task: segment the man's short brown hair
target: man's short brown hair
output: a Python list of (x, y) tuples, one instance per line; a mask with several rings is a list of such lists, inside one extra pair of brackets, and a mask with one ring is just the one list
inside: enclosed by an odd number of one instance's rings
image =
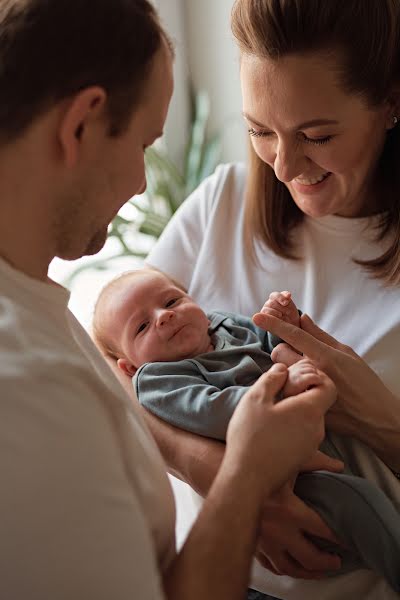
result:
[(108, 94), (109, 134), (115, 136), (122, 132), (129, 122), (132, 112), (140, 101), (144, 82), (148, 75), (153, 57), (164, 40), (170, 43), (158, 20), (155, 10), (147, 0), (0, 0), (0, 142), (4, 143), (16, 138), (39, 116), (58, 102), (75, 94), (89, 86), (96, 85), (103, 87)]

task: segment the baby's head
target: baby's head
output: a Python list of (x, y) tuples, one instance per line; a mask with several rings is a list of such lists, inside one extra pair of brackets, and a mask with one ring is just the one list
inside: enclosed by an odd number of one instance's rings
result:
[(173, 361), (192, 357), (207, 351), (210, 346), (210, 338), (208, 332), (209, 321), (205, 313), (183, 290), (165, 275), (153, 269), (146, 268), (122, 274), (107, 285), (100, 294), (95, 307), (93, 321), (93, 334), (95, 342), (103, 353), (117, 361), (118, 367), (132, 377), (138, 368), (147, 362), (166, 361)]

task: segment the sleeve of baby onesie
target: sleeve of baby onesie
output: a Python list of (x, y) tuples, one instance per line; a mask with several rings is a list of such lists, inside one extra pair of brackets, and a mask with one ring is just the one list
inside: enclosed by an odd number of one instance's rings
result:
[(238, 326), (244, 327), (250, 330), (257, 335), (262, 344), (263, 349), (268, 353), (271, 353), (274, 347), (283, 341), (279, 338), (271, 333), (260, 328), (254, 324), (252, 320), (248, 317), (242, 315), (231, 313), (226, 313)]
[(248, 388), (241, 386), (230, 386), (222, 390), (208, 383), (201, 374), (195, 362), (191, 360), (179, 361), (179, 367), (170, 367), (175, 363), (149, 363), (143, 366), (137, 373), (134, 383), (139, 401), (148, 410), (163, 420), (182, 429), (201, 435), (224, 441), (229, 421), (239, 401)]

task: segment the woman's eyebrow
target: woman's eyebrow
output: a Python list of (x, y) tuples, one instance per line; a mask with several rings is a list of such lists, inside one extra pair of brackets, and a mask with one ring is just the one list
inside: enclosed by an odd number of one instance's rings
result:
[[(324, 118), (315, 119), (298, 124), (295, 128), (296, 130), (301, 129), (305, 129), (314, 127), (318, 126), (329, 125), (336, 125), (340, 123), (337, 120)], [(266, 126), (255, 119), (245, 112), (242, 112), (243, 116), (254, 124), (264, 129), (268, 129)]]

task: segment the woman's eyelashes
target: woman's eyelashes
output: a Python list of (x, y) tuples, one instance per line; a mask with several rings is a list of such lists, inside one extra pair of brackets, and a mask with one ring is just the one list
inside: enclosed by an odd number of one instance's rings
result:
[[(333, 137), (332, 135), (316, 138), (311, 138), (306, 136), (305, 134), (301, 133), (301, 141), (312, 144), (317, 145), (322, 145), (328, 143)], [(264, 137), (268, 137), (272, 135), (272, 132), (255, 129), (251, 127), (247, 129), (250, 136), (259, 138)]]
[(316, 145), (323, 145), (327, 143), (331, 140), (333, 136), (328, 136), (317, 138), (310, 138), (302, 134), (302, 140), (307, 143), (310, 143)]

